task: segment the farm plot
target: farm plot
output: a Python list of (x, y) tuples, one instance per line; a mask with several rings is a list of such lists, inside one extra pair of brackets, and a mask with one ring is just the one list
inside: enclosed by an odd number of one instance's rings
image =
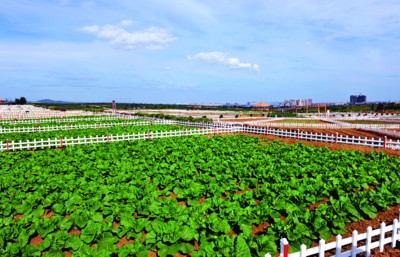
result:
[(63, 254), (107, 256), (114, 254), (121, 256), (146, 256), (150, 253), (156, 253), (160, 256), (174, 256), (178, 254), (188, 254), (193, 256), (262, 256), (266, 253), (276, 254), (279, 238), (287, 237), (296, 251), (301, 243), (309, 245), (320, 238), (329, 239), (332, 234), (344, 233), (345, 224), (352, 221), (375, 217), (378, 211), (400, 203), (398, 193), (400, 189), (400, 159), (375, 152), (368, 154), (352, 151), (330, 151), (326, 148), (307, 147), (303, 144), (287, 145), (277, 141), (270, 142), (242, 135), (227, 136), (170, 138), (154, 140), (68, 147), (61, 151), (47, 150), (32, 152), (0, 153), (0, 194), (0, 250), (2, 255), (13, 256), (30, 255), (65, 256)]
[(354, 124), (386, 124), (390, 125), (395, 124), (400, 124), (400, 119), (399, 121), (395, 121), (379, 120), (337, 120), (339, 121)]
[(12, 141), (30, 141), (50, 138), (52, 139), (61, 137), (66, 138), (74, 137), (74, 138), (78, 137), (102, 136), (107, 134), (110, 135), (116, 135), (136, 133), (142, 133), (148, 131), (166, 131), (188, 129), (192, 128), (178, 126), (174, 125), (158, 125), (136, 126), (126, 126), (120, 125), (120, 126), (92, 129), (70, 130), (60, 130), (44, 132), (13, 133), (0, 134), (0, 141), (4, 142), (5, 140)]
[(65, 123), (79, 121), (88, 121), (86, 122), (94, 121), (98, 121), (96, 122), (102, 121), (113, 120), (122, 119), (120, 118), (115, 116), (103, 115), (91, 115), (89, 116), (67, 116), (63, 117), (43, 118), (38, 118), (16, 119), (0, 119), (0, 124), (4, 126), (15, 125), (20, 124), (18, 125), (29, 124), (54, 123)]
[[(6, 128), (16, 128), (21, 127), (19, 128), (34, 127), (59, 126), (72, 125), (97, 124), (102, 124), (115, 123), (126, 122), (126, 119), (118, 118), (110, 118), (103, 120), (100, 118), (93, 119), (79, 118), (74, 117), (69, 119), (64, 119), (50, 120), (52, 119), (44, 120), (46, 119), (38, 120), (40, 119), (33, 120), (32, 119), (30, 123), (10, 123), (0, 124), (1, 127)], [(140, 121), (138, 120), (129, 120), (129, 122)]]
[[(309, 128), (299, 128), (299, 130), (303, 132), (323, 134), (334, 135), (338, 132), (338, 135), (353, 137), (352, 136), (359, 138), (357, 137), (366, 138), (364, 137), (371, 138), (382, 138), (385, 136), (377, 132), (369, 131), (368, 131), (360, 129), (345, 129), (341, 128), (337, 129)], [(276, 126), (276, 128), (279, 128), (285, 130), (291, 130), (293, 131), (298, 129), (296, 128), (287, 128)], [(398, 140), (398, 138), (387, 136), (388, 139), (397, 140)]]
[(286, 119), (282, 120), (278, 120), (273, 122), (280, 123), (292, 123), (309, 124), (329, 124), (331, 123), (322, 120), (316, 119)]

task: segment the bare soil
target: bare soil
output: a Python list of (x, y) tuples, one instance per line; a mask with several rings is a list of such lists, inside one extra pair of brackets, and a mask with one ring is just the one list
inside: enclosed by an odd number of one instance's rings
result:
[(41, 242), (42, 244), (43, 240), (40, 236), (41, 235), (37, 235), (37, 236), (31, 238), (29, 243), (34, 246), (37, 247)]
[(262, 118), (260, 117), (256, 118), (252, 118), (248, 117), (246, 118), (242, 118), (226, 119), (222, 119), (219, 121), (224, 122), (239, 122), (256, 121), (268, 121), (267, 118)]
[[(333, 151), (340, 150), (350, 150), (359, 151), (364, 153), (368, 153), (374, 151), (378, 152), (382, 152), (390, 156), (400, 156), (400, 151), (391, 149), (377, 148), (368, 147), (364, 146), (347, 144), (333, 143), (320, 142), (301, 140), (289, 138), (281, 138), (276, 136), (266, 135), (259, 135), (243, 133), (239, 133), (254, 137), (257, 137), (271, 141), (276, 140), (281, 141), (287, 144), (295, 144), (299, 142), (301, 142), (306, 145), (317, 147), (326, 147)], [(225, 135), (229, 135), (227, 134), (222, 134)]]
[(281, 120), (273, 121), (273, 123), (292, 123), (309, 124), (331, 124), (328, 122), (317, 119), (283, 119), (285, 120)]
[(125, 235), (119, 240), (120, 241), (115, 244), (118, 249), (120, 249), (123, 245), (130, 244), (134, 242), (134, 240), (130, 239), (129, 241), (126, 237), (126, 235)]

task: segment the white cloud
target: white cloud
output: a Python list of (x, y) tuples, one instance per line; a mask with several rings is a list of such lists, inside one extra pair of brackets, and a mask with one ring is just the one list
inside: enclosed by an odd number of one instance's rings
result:
[(227, 65), (231, 68), (250, 69), (258, 72), (259, 70), (259, 65), (257, 64), (245, 63), (241, 62), (239, 58), (233, 57), (228, 57), (227, 53), (219, 52), (201, 52), (194, 55), (189, 55), (187, 58), (190, 60), (198, 60), (207, 62), (216, 63)]
[(96, 25), (88, 26), (81, 28), (82, 31), (92, 34), (96, 35), (96, 37), (107, 40), (111, 45), (125, 49), (129, 50), (139, 48), (155, 49), (159, 49), (163, 48), (166, 44), (177, 39), (166, 30), (161, 28), (153, 27), (148, 28), (144, 30), (131, 32), (127, 31), (125, 28), (132, 25), (132, 21), (128, 20), (123, 20), (117, 25), (108, 25), (100, 26)]

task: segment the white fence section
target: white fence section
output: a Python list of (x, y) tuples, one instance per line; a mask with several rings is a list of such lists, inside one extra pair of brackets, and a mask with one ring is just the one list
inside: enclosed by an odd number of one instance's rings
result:
[(337, 134), (330, 134), (315, 133), (303, 132), (298, 129), (296, 130), (283, 130), (266, 127), (242, 127), (241, 132), (256, 134), (270, 135), (275, 136), (281, 137), (298, 139), (310, 141), (314, 141), (332, 143), (338, 143), (359, 145), (371, 147), (384, 148), (389, 148), (397, 150), (400, 150), (400, 140), (395, 141), (393, 140), (388, 140), (386, 137), (377, 139), (364, 137), (366, 138), (350, 136), (344, 136)]
[[(59, 118), (39, 119), (31, 119), (11, 120), (0, 120), (0, 124), (6, 125), (27, 124), (36, 124), (54, 122), (58, 123), (65, 122), (70, 122), (89, 121), (93, 121), (112, 120), (116, 120), (121, 118), (114, 116), (94, 116), (92, 117), (88, 117), (72, 118), (68, 117), (64, 118)], [(134, 120), (134, 117), (130, 118)]]
[(279, 123), (273, 122), (257, 121), (254, 121), (250, 122), (246, 122), (246, 124), (261, 126), (281, 127), (284, 128), (303, 128), (326, 129), (400, 129), (400, 124), (353, 124), (349, 123), (333, 124), (321, 124), (299, 123)]
[(56, 147), (60, 147), (72, 145), (105, 143), (121, 141), (144, 140), (148, 140), (157, 138), (178, 137), (188, 136), (195, 135), (204, 135), (225, 133), (229, 133), (238, 132), (231, 128), (215, 128), (209, 129), (202, 129), (184, 130), (186, 129), (165, 132), (159, 131), (149, 131), (142, 133), (133, 134), (111, 135), (106, 134), (106, 135), (90, 137), (66, 138), (61, 137), (52, 139), (45, 139), (30, 141), (9, 142), (7, 139), (6, 142), (0, 142), (0, 151), (10, 151), (28, 149), (47, 148)]
[(95, 113), (91, 112), (78, 110), (66, 111), (51, 110), (44, 108), (31, 105), (0, 105), (0, 120), (5, 119), (23, 119), (44, 118), (63, 117), (80, 116), (95, 115)]
[[(365, 257), (370, 257), (372, 249), (379, 248), (379, 252), (383, 252), (385, 244), (391, 244), (392, 249), (396, 247), (398, 240), (400, 243), (400, 222), (399, 224), (400, 214), (399, 219), (395, 219), (392, 225), (386, 226), (386, 223), (381, 223), (380, 228), (374, 230), (370, 227), (368, 227), (366, 233), (359, 234), (354, 230), (351, 237), (343, 239), (341, 235), (338, 235), (335, 242), (327, 243), (322, 238), (319, 242), (319, 246), (307, 249), (306, 245), (302, 245), (299, 252), (289, 254), (289, 244), (286, 238), (281, 239), (280, 253), (280, 257), (305, 257), (318, 254), (319, 257), (323, 257), (328, 252), (335, 252), (330, 256), (345, 257), (354, 257), (360, 253), (365, 253)], [(271, 254), (266, 254), (265, 257), (271, 257)], [(342, 250), (344, 249), (350, 249), (348, 250)]]
[(93, 129), (113, 127), (120, 126), (144, 126), (152, 124), (148, 121), (138, 121), (136, 122), (130, 122), (108, 123), (86, 124), (76, 124), (62, 125), (46, 126), (24, 127), (0, 127), (0, 134), (13, 133), (25, 133), (40, 132), (44, 132), (62, 130), (88, 129)]

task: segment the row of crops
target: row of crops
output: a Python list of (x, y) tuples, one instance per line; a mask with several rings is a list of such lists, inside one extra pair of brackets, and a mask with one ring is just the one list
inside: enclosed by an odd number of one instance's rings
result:
[[(64, 256), (64, 251), (79, 256), (147, 256), (150, 251), (155, 252), (160, 256), (174, 256), (178, 253), (194, 256), (262, 256), (266, 253), (275, 254), (280, 237), (287, 237), (293, 250), (303, 243), (307, 245), (322, 238), (329, 239), (331, 235), (344, 233), (344, 223), (367, 218), (374, 218), (377, 212), (400, 202), (398, 194), (400, 190), (400, 159), (375, 152), (366, 155), (355, 151), (331, 151), (326, 148), (309, 147), (302, 144), (288, 145), (276, 141), (271, 142), (243, 135), (206, 137), (199, 136), (68, 147), (61, 151), (53, 149), (27, 152), (0, 153), (0, 254), (6, 256), (41, 256)], [(36, 245), (31, 242), (37, 238), (41, 243)]]

